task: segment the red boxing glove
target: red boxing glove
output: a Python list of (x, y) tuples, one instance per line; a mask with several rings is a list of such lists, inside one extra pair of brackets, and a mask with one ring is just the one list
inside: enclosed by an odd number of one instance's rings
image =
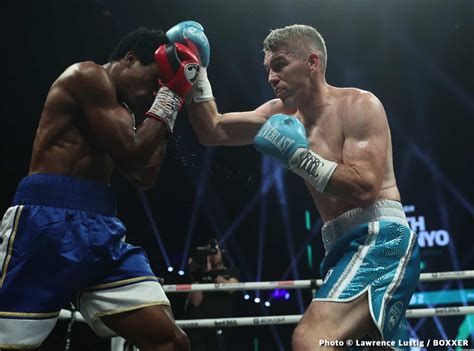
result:
[(183, 104), (184, 99), (191, 90), (199, 72), (199, 61), (195, 54), (187, 47), (179, 43), (173, 44), (165, 44), (160, 46), (155, 53), (155, 60), (160, 70), (160, 83), (162, 86), (158, 92), (152, 105), (146, 115), (149, 117), (157, 119), (167, 124), (169, 130), (172, 132), (176, 117)]
[(161, 84), (172, 90), (184, 99), (191, 89), (197, 77), (199, 69), (199, 61), (196, 55), (188, 48), (184, 45), (179, 43), (163, 45), (155, 51), (155, 59), (160, 69), (161, 75)]

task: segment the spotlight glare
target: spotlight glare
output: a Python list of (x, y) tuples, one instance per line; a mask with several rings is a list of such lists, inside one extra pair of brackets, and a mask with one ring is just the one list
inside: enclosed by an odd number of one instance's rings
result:
[(254, 300), (255, 303), (260, 303), (260, 298), (256, 297)]
[(173, 267), (169, 266), (171, 267), (168, 267), (168, 272), (173, 272)]
[(178, 273), (178, 275), (183, 276), (184, 275), (184, 271), (183, 270), (179, 270)]
[(249, 300), (250, 299), (250, 295), (249, 294), (245, 294), (244, 297), (245, 300)]
[(269, 307), (270, 306), (270, 302), (268, 301), (266, 301), (265, 304), (266, 307)]
[(290, 294), (291, 293), (287, 292), (284, 297), (286, 301), (287, 300), (290, 298)]
[(285, 298), (285, 295), (289, 293), (287, 290), (283, 289), (275, 289), (272, 293), (271, 295), (272, 299), (278, 300), (281, 299)]

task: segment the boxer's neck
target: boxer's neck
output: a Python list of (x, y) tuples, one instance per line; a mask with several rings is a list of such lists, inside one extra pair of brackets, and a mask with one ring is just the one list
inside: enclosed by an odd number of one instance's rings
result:
[(305, 97), (302, 100), (298, 105), (298, 112), (305, 120), (315, 118), (314, 116), (318, 116), (330, 103), (331, 95), (331, 86), (325, 82), (321, 83), (315, 84), (313, 88), (309, 94)]

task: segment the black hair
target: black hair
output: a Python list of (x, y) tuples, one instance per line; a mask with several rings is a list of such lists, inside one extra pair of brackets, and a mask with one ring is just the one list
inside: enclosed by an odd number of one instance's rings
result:
[(117, 45), (110, 54), (109, 59), (110, 62), (119, 60), (124, 57), (128, 52), (133, 51), (143, 66), (154, 62), (154, 53), (160, 45), (168, 43), (168, 39), (162, 30), (154, 30), (141, 27), (126, 35)]

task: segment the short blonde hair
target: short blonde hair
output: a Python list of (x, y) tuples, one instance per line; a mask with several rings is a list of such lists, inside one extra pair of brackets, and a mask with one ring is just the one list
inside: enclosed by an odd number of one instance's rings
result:
[(263, 43), (263, 49), (265, 53), (272, 52), (283, 49), (300, 57), (306, 59), (311, 52), (317, 52), (320, 58), (322, 71), (325, 72), (327, 64), (327, 52), (325, 42), (320, 33), (314, 28), (307, 25), (296, 24), (272, 30), (265, 39)]

